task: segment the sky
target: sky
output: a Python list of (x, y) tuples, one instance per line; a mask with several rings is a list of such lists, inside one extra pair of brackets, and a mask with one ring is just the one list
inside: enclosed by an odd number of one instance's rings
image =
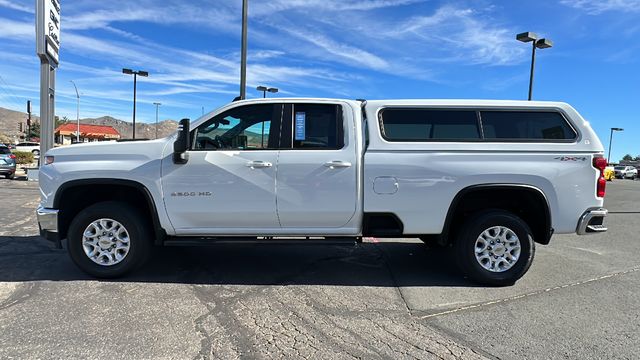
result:
[[(514, 40), (517, 33), (531, 31), (552, 40), (555, 47), (537, 52), (533, 99), (569, 102), (590, 122), (608, 151), (609, 127), (623, 127), (625, 131), (614, 135), (612, 159), (620, 159), (625, 153), (640, 154), (640, 145), (636, 140), (640, 134), (640, 0), (541, 0), (533, 2), (480, 0), (468, 1), (402, 0), (249, 0), (247, 97), (263, 96), (254, 88), (260, 84), (281, 89), (275, 97), (320, 97), (380, 99), (412, 98), (527, 99), (531, 46)], [(122, 67), (149, 71), (149, 78), (139, 78), (137, 121), (155, 122), (155, 102), (160, 102), (160, 119), (195, 118), (231, 101), (239, 92), (241, 0), (109, 0), (62, 0), (60, 68), (57, 73), (56, 114), (76, 118), (76, 96), (71, 80), (76, 82), (81, 96), (80, 117), (111, 116), (125, 120), (132, 119), (132, 77), (121, 73)], [(34, 0), (0, 0), (0, 107), (24, 111), (26, 100), (31, 99), (38, 114), (39, 86), (39, 61), (35, 53)]]

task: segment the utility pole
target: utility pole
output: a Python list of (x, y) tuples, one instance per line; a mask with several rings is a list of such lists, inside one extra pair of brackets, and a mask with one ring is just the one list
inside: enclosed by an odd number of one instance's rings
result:
[(72, 80), (69, 81), (74, 85), (74, 87), (76, 92), (77, 100), (77, 125), (76, 142), (79, 143), (80, 137), (80, 126), (79, 109), (80, 99), (78, 90), (76, 85), (74, 81)]
[(30, 140), (31, 119), (31, 102), (29, 99), (27, 102), (27, 115), (28, 113), (27, 122), (27, 130), (25, 138), (26, 142)]
[(242, 13), (242, 28), (241, 61), (240, 88), (240, 100), (244, 100), (246, 97), (246, 78), (247, 56), (247, 39), (248, 5), (248, 0), (243, 0)]
[(155, 138), (158, 139), (158, 122), (159, 106), (163, 104), (157, 102), (152, 103), (156, 106), (156, 134)]

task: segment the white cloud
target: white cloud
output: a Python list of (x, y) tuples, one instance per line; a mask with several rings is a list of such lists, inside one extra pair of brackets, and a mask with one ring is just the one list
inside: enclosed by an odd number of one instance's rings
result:
[(294, 9), (301, 10), (306, 10), (315, 12), (319, 10), (336, 12), (339, 11), (365, 11), (391, 7), (403, 6), (423, 2), (426, 0), (371, 0), (367, 1), (357, 0), (270, 0), (272, 1), (257, 2), (255, 6), (252, 5), (251, 10), (253, 14), (259, 16), (272, 14), (276, 12), (281, 12)]
[[(442, 82), (453, 65), (504, 65), (526, 60), (523, 47), (513, 40), (513, 30), (490, 18), (490, 11), (481, 12), (456, 6), (423, 7), (424, 0), (273, 0), (250, 2), (248, 87), (267, 84), (295, 96), (321, 93), (351, 97), (362, 92), (365, 84), (377, 81), (376, 74)], [(120, 73), (122, 66), (148, 70), (152, 76), (141, 80), (140, 101), (146, 104), (156, 101), (167, 102), (177, 99), (176, 106), (190, 107), (218, 99), (229, 99), (238, 92), (239, 68), (240, 1), (219, 1), (215, 6), (203, 1), (164, 0), (161, 7), (155, 0), (97, 2), (93, 0), (75, 0), (64, 4), (63, 42), (59, 75), (59, 101), (72, 101), (73, 95), (68, 79), (73, 78), (82, 89), (89, 111), (122, 107), (124, 102), (130, 103), (131, 78)], [(31, 56), (35, 33), (33, 23), (0, 18), (0, 39), (14, 39), (10, 44), (23, 46), (21, 57)], [(153, 36), (151, 40), (132, 30), (140, 26), (151, 29), (192, 32), (195, 38), (210, 40), (179, 44)], [(19, 57), (0, 55), (0, 71), (6, 72), (8, 62), (33, 73), (37, 67), (20, 63)], [(12, 7), (13, 2), (0, 0), (0, 7)], [(405, 7), (399, 12), (386, 10), (395, 7)]]
[(595, 15), (610, 11), (633, 12), (633, 13), (640, 12), (640, 0), (562, 0), (561, 3), (567, 6), (583, 10), (590, 14)]
[(35, 13), (34, 8), (30, 6), (17, 3), (15, 1), (7, 0), (0, 0), (0, 7), (3, 7), (24, 12), (31, 13)]
[(0, 17), (0, 39), (2, 38), (12, 40), (26, 40), (26, 39), (35, 41), (35, 27), (34, 23), (29, 23), (16, 21), (9, 19)]
[(430, 54), (428, 58), (433, 59), (435, 55), (440, 58), (439, 62), (445, 61), (474, 64), (507, 65), (522, 61), (524, 50), (513, 40), (514, 30), (495, 24), (486, 14), (478, 13), (471, 9), (463, 9), (450, 6), (443, 6), (435, 11), (432, 15), (413, 17), (388, 31), (385, 35), (393, 39), (402, 40), (407, 43), (413, 43), (415, 47), (416, 54)]
[(382, 58), (370, 52), (351, 45), (339, 42), (319, 32), (307, 31), (298, 29), (294, 30), (294, 26), (281, 28), (280, 30), (285, 32), (301, 41), (308, 42), (327, 53), (325, 60), (330, 59), (341, 62), (351, 64), (357, 64), (365, 67), (369, 69), (380, 70), (388, 68), (389, 64)]

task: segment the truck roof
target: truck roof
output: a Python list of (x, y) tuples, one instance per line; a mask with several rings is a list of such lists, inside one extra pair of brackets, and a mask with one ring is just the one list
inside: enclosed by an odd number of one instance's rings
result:
[(400, 106), (413, 105), (428, 105), (451, 106), (498, 106), (521, 107), (563, 107), (569, 105), (562, 102), (538, 101), (514, 100), (489, 100), (467, 99), (388, 99), (386, 100), (368, 100), (366, 105), (377, 106), (385, 106), (396, 105)]
[[(531, 108), (556, 108), (567, 109), (571, 106), (565, 102), (543, 101), (509, 100), (492, 100), (470, 99), (377, 99), (375, 100), (367, 100), (367, 108), (375, 108), (393, 106), (452, 106), (471, 107), (475, 106), (480, 107), (504, 107)], [(233, 103), (282, 102), (334, 102), (338, 101), (343, 102), (357, 102), (361, 100), (353, 99), (325, 98), (290, 97), (286, 98), (282, 97), (276, 98), (261, 98), (242, 100), (237, 101)]]

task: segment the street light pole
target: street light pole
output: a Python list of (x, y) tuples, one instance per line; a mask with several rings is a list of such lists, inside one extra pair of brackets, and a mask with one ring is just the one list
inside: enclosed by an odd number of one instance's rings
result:
[(528, 101), (532, 101), (532, 95), (534, 76), (535, 63), (536, 47), (536, 41), (532, 41), (532, 55), (531, 60), (530, 77), (529, 84), (528, 97)]
[(610, 136), (610, 140), (609, 145), (608, 155), (607, 159), (608, 163), (611, 163), (611, 156), (612, 140), (612, 136), (614, 131), (624, 131), (624, 129), (622, 128), (611, 128)]
[(133, 127), (132, 138), (135, 139), (135, 132), (136, 110), (136, 102), (137, 82), (137, 76), (139, 75), (144, 77), (148, 77), (149, 73), (146, 71), (138, 70), (140, 71), (134, 71), (130, 69), (124, 68), (123, 67), (122, 72), (125, 74), (133, 75), (134, 77), (134, 81), (133, 104)]
[(517, 34), (516, 39), (522, 42), (532, 42), (532, 52), (530, 74), (528, 96), (528, 100), (531, 101), (532, 99), (532, 92), (533, 88), (534, 74), (536, 54), (536, 49), (542, 49), (549, 48), (553, 46), (553, 42), (551, 40), (543, 38), (544, 39), (539, 39), (535, 33), (529, 32)]
[(240, 86), (240, 100), (246, 99), (246, 78), (247, 56), (247, 39), (248, 5), (248, 0), (243, 0), (242, 11), (242, 23), (241, 56), (241, 63)]
[(159, 106), (163, 104), (156, 102), (152, 103), (156, 106), (156, 135), (155, 137), (157, 140), (158, 136), (158, 120)]
[(77, 125), (76, 142), (79, 143), (80, 127), (79, 109), (80, 99), (78, 90), (76, 85), (74, 81), (72, 80), (69, 81), (73, 84), (73, 85), (75, 89), (77, 98)]

